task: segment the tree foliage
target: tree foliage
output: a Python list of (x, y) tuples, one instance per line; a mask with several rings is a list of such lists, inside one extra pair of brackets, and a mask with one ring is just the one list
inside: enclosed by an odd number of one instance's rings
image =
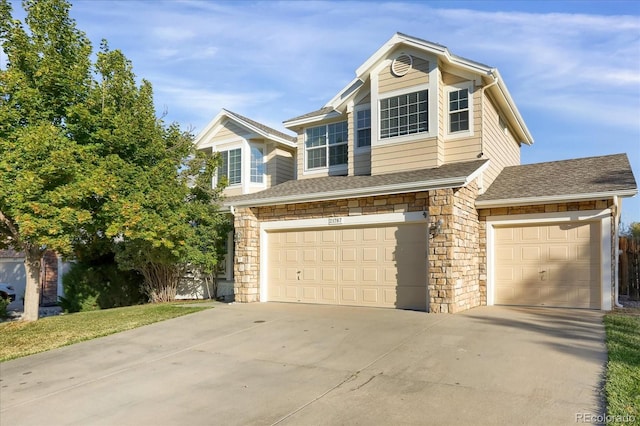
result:
[[(217, 239), (225, 237), (229, 225), (224, 215), (218, 214), (216, 203), (221, 190), (210, 185), (217, 158), (194, 152), (191, 133), (182, 131), (177, 124), (166, 125), (154, 112), (152, 85), (145, 79), (138, 85), (130, 61), (118, 50), (110, 50), (106, 41), (102, 43), (94, 65), (91, 61), (91, 44), (69, 16), (70, 4), (63, 0), (25, 0), (27, 32), (22, 23), (11, 18), (11, 8), (7, 0), (0, 0), (0, 40), (8, 61), (5, 69), (0, 69), (0, 245), (9, 246), (25, 252), (28, 279), (25, 300), (25, 317), (37, 319), (39, 260), (43, 250), (51, 249), (68, 256), (88, 245), (100, 255), (113, 252), (120, 268), (137, 270), (145, 276), (145, 284), (151, 299), (158, 300), (157, 294), (165, 285), (172, 285), (187, 261), (210, 269), (221, 256)], [(151, 272), (163, 270), (160, 275)]]

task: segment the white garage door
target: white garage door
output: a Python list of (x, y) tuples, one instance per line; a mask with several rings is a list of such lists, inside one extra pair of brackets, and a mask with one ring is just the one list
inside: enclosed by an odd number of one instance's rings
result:
[(588, 308), (600, 309), (600, 276), (599, 223), (563, 223), (548, 225), (508, 227), (495, 227), (495, 280), (494, 303), (499, 304)]
[(416, 224), (405, 224), (377, 227), (338, 228), (268, 232), (268, 270), (267, 274), (268, 300), (273, 301), (384, 307), (426, 310), (426, 266), (427, 234), (426, 223)]

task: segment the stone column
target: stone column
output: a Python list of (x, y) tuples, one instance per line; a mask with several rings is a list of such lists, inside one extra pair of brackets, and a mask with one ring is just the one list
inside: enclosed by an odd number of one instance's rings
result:
[(240, 302), (259, 302), (260, 238), (259, 223), (254, 212), (251, 208), (238, 208), (234, 220), (235, 236), (234, 279), (234, 289), (235, 301)]

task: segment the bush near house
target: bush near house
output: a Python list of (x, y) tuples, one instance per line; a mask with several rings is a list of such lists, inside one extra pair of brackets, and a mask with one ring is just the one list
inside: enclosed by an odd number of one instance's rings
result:
[(108, 258), (87, 263), (83, 262), (74, 263), (67, 274), (63, 278), (65, 296), (60, 298), (60, 305), (64, 311), (69, 313), (135, 305), (145, 302), (147, 298), (142, 290), (143, 277), (135, 271), (120, 271), (112, 256)]

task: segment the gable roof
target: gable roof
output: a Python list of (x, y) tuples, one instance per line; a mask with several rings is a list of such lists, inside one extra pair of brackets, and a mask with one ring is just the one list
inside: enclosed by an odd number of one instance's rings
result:
[(637, 194), (637, 185), (626, 154), (611, 155), (505, 167), (486, 192), (477, 198), (476, 207), (481, 208), (510, 206), (548, 202), (575, 201), (606, 198), (614, 196), (629, 197)]
[(289, 135), (241, 115), (223, 108), (217, 116), (198, 134), (194, 140), (196, 146), (200, 144), (207, 134), (208, 134), (219, 125), (222, 124), (225, 119), (230, 120), (242, 127), (267, 139), (275, 141), (294, 148), (297, 146), (297, 141), (296, 137)]
[(394, 194), (448, 188), (462, 187), (469, 183), (489, 165), (489, 160), (473, 160), (475, 161), (446, 164), (436, 168), (408, 171), (371, 176), (331, 176), (288, 181), (260, 192), (226, 198), (223, 204), (227, 206), (241, 206), (250, 207), (292, 203), (333, 200), (358, 197)]
[(447, 47), (419, 38), (397, 32), (356, 70), (356, 77), (350, 82), (339, 93), (320, 109), (288, 120), (284, 121), (285, 127), (293, 127), (317, 121), (334, 111), (339, 114), (345, 103), (358, 88), (363, 85), (372, 69), (394, 49), (400, 45), (411, 47), (432, 54), (447, 64), (483, 77), (488, 82), (484, 86), (493, 94), (504, 113), (505, 119), (510, 122), (516, 131), (516, 135), (520, 142), (531, 146), (534, 141), (506, 86), (497, 69), (481, 63), (452, 54)]

